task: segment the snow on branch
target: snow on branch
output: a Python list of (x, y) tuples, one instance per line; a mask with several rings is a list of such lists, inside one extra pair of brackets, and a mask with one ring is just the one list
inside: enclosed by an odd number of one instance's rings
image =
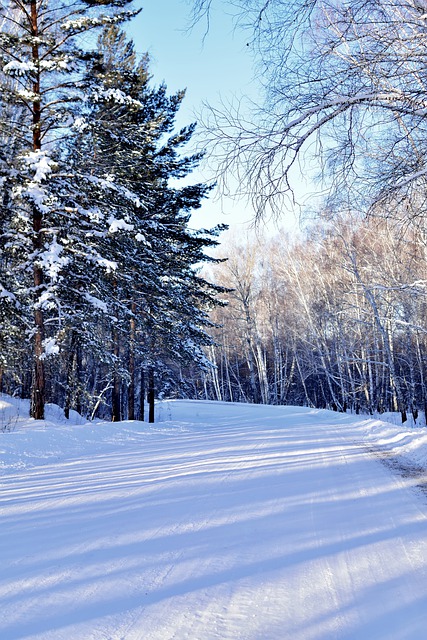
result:
[(30, 173), (33, 172), (26, 184), (18, 185), (14, 190), (14, 196), (28, 199), (36, 206), (38, 210), (44, 213), (49, 210), (47, 203), (51, 196), (44, 187), (42, 183), (45, 182), (52, 172), (56, 163), (53, 161), (45, 151), (37, 150), (20, 157), (21, 162), (26, 166)]
[(55, 163), (44, 150), (31, 151), (23, 157), (23, 161), (27, 164), (29, 168), (35, 172), (31, 182), (35, 183), (39, 183), (45, 180), (52, 172)]
[(64, 32), (73, 33), (78, 33), (106, 25), (120, 24), (130, 19), (139, 13), (139, 9), (132, 11), (125, 11), (113, 16), (102, 15), (98, 17), (91, 17), (85, 16), (72, 20), (68, 20), (59, 25)]
[(51, 338), (46, 338), (42, 343), (44, 351), (44, 352), (40, 357), (41, 360), (45, 359), (49, 356), (57, 355), (59, 352), (59, 346), (56, 342), (56, 339), (53, 337), (49, 337)]
[(85, 292), (84, 295), (85, 299), (96, 309), (100, 310), (105, 313), (107, 313), (108, 309), (107, 304), (98, 298), (97, 298), (93, 296), (87, 292)]
[(114, 175), (107, 174), (104, 178), (99, 178), (95, 176), (85, 176), (86, 180), (106, 191), (110, 190), (124, 197), (126, 200), (131, 202), (135, 207), (140, 208), (146, 209), (147, 207), (136, 194), (125, 187), (114, 182)]
[(134, 225), (132, 224), (127, 223), (124, 219), (117, 219), (112, 216), (110, 216), (108, 220), (109, 228), (109, 232), (113, 234), (120, 230), (128, 231), (132, 231), (134, 229)]
[(29, 73), (36, 71), (36, 67), (33, 62), (17, 61), (14, 60), (8, 63), (3, 67), (3, 71), (6, 75), (15, 76), (23, 76)]
[(105, 269), (106, 273), (110, 273), (116, 271), (118, 267), (117, 263), (114, 261), (108, 260), (108, 259), (98, 256), (94, 258), (97, 265), (100, 266)]
[(58, 281), (59, 275), (63, 267), (69, 264), (70, 258), (61, 254), (63, 253), (64, 247), (56, 241), (58, 237), (54, 236), (52, 242), (45, 246), (45, 251), (39, 255), (38, 260), (44, 271), (51, 279), (54, 282)]
[(96, 102), (104, 101), (107, 102), (112, 101), (118, 104), (140, 108), (144, 107), (141, 102), (142, 101), (137, 100), (126, 94), (118, 88), (110, 88), (105, 90), (97, 89), (93, 92), (93, 100)]
[(6, 290), (0, 282), (0, 299), (4, 299), (10, 302), (15, 303), (17, 302), (15, 295), (11, 292)]

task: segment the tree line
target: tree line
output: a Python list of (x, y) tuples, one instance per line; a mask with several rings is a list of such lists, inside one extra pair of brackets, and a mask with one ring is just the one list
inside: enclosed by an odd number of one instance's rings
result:
[(188, 176), (201, 159), (202, 153), (183, 153), (193, 134), (194, 124), (175, 131), (175, 118), (186, 92), (168, 95), (166, 86), (151, 86), (148, 56), (138, 57), (121, 27), (137, 13), (126, 0), (6, 0), (0, 7), (0, 138), (0, 390), (31, 398), (31, 416), (42, 420), (46, 402), (55, 402), (64, 407), (67, 417), (72, 408), (88, 416), (109, 415), (113, 419), (144, 417), (144, 398), (148, 393), (151, 421), (154, 417), (154, 392), (185, 384), (179, 369), (189, 363), (197, 367), (208, 366), (203, 347), (211, 343), (209, 310), (217, 304), (222, 289), (200, 276), (200, 265), (209, 260), (204, 250), (215, 245), (222, 227), (194, 232), (189, 225), (190, 214), (210, 192), (210, 186), (203, 184), (176, 185), (176, 180)]
[(296, 405), (373, 414), (397, 410), (405, 421), (410, 411), (416, 420), (419, 412), (427, 410), (427, 333), (425, 328), (426, 304), (427, 237), (417, 225), (398, 224), (382, 216), (366, 218), (358, 213), (347, 212), (339, 216), (318, 221), (299, 239), (280, 234), (271, 238), (251, 237), (244, 242), (234, 239), (224, 250), (231, 256), (227, 262), (214, 268), (216, 282), (233, 290), (228, 295), (229, 307), (214, 311), (214, 320), (222, 326), (215, 330), (216, 344), (209, 347), (209, 354), (216, 367), (201, 377), (199, 396), (230, 401)]
[[(426, 125), (427, 121), (427, 2), (421, 0), (230, 0), (239, 26), (246, 29), (248, 46), (254, 53), (264, 99), (245, 112), (241, 100), (236, 107), (210, 109), (207, 134), (222, 169), (219, 179), (226, 183), (231, 172), (251, 200), (260, 223), (269, 212), (280, 217), (301, 193), (301, 181), (317, 194), (315, 208), (321, 223), (302, 244), (277, 243), (275, 250), (269, 245), (261, 250), (270, 256), (267, 263), (258, 255), (253, 272), (243, 260), (234, 266), (224, 281), (234, 280), (239, 297), (230, 303), (238, 306), (239, 343), (245, 358), (237, 357), (236, 342), (228, 331), (216, 357), (220, 365), (217, 379), (210, 379), (210, 393), (257, 400), (289, 401), (339, 409), (400, 411), (404, 420), (407, 412), (425, 408), (425, 335), (427, 331), (424, 308), (427, 171)], [(216, 0), (195, 0), (193, 20), (205, 19), (218, 4)], [(266, 283), (272, 281), (272, 289), (262, 285), (261, 272)]]
[[(110, 412), (114, 420), (143, 415), (146, 387), (153, 408), (154, 383), (162, 394), (257, 402), (292, 403), (362, 411), (401, 411), (402, 417), (425, 408), (425, 277), (427, 64), (427, 5), (424, 0), (231, 0), (239, 25), (248, 30), (248, 44), (255, 56), (266, 99), (251, 112), (210, 109), (207, 130), (213, 156), (220, 164), (220, 185), (231, 173), (252, 200), (259, 223), (269, 210), (282, 216), (301, 176), (321, 180), (322, 198), (315, 224), (302, 240), (277, 239), (236, 245), (222, 252), (231, 256), (227, 263), (206, 256), (205, 249), (215, 247), (220, 228), (195, 232), (189, 229), (189, 214), (210, 191), (206, 184), (176, 188), (171, 180), (188, 176), (202, 157), (198, 152), (185, 156), (183, 150), (193, 135), (193, 125), (174, 132), (175, 116), (185, 94), (167, 95), (166, 87), (151, 87), (148, 57), (139, 58), (120, 28), (135, 15), (127, 0), (7, 0), (0, 9), (1, 98), (0, 383), (5, 391), (32, 395), (32, 416), (42, 418), (46, 399), (91, 415)], [(208, 15), (217, 0), (194, 0), (194, 21)], [(212, 263), (213, 282), (197, 269), (206, 260)]]

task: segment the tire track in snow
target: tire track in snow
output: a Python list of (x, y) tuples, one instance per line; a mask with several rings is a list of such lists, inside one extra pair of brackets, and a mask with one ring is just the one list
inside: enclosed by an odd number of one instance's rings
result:
[[(14, 546), (2, 545), (3, 587), (14, 585), (2, 610), (7, 640), (184, 640), (359, 640), (363, 637), (379, 640), (423, 640), (427, 621), (427, 559), (425, 504), (415, 500), (406, 483), (396, 479), (361, 448), (351, 418), (300, 409), (214, 405), (208, 409), (212, 424), (185, 426), (186, 432), (157, 433), (116, 446), (97, 454), (82, 445), (81, 459), (7, 477), (3, 535), (14, 535)], [(30, 577), (34, 581), (25, 594), (18, 588)], [(31, 547), (37, 555), (35, 561), (27, 556)]]

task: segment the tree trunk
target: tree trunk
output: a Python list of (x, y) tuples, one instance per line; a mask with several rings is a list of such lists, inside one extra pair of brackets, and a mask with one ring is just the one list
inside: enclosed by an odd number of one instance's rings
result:
[(149, 415), (149, 423), (154, 423), (155, 419), (155, 411), (154, 413), (155, 405), (155, 399), (154, 376), (154, 370), (151, 366), (148, 371), (148, 393)]
[(78, 343), (76, 349), (76, 356), (75, 360), (76, 364), (75, 377), (76, 392), (74, 401), (75, 405), (74, 407), (77, 413), (81, 415), (82, 413), (82, 350)]
[(145, 373), (143, 368), (141, 366), (140, 377), (140, 396), (139, 394), (140, 401), (139, 421), (144, 421), (145, 419)]
[[(34, 364), (32, 388), (31, 408), (30, 415), (36, 419), (44, 419), (45, 397), (45, 370), (43, 356), (44, 322), (43, 314), (41, 308), (36, 308), (34, 314), (35, 329), (34, 336)], [(33, 114), (33, 151), (39, 151), (41, 147), (41, 106), (40, 99), (35, 99), (32, 104)], [(42, 234), (42, 214), (34, 205), (32, 214), (33, 232), (33, 241), (34, 253), (37, 255), (43, 245)], [(35, 95), (40, 96), (39, 57), (39, 46), (35, 39), (32, 48), (32, 61), (36, 69), (33, 85), (33, 91)], [(39, 298), (43, 284), (43, 275), (42, 268), (36, 263), (33, 269), (35, 296), (35, 302)], [(31, 34), (34, 38), (38, 38), (38, 23), (37, 0), (31, 0), (30, 4), (31, 24)]]
[(76, 354), (76, 335), (74, 331), (72, 331), (69, 350), (67, 356), (67, 371), (66, 388), (64, 406), (64, 414), (66, 419), (69, 419), (70, 412), (72, 401), (73, 389), (75, 385)]
[[(128, 388), (128, 420), (135, 420), (135, 320), (133, 316), (131, 316), (130, 323), (129, 355), (129, 361), (128, 365), (130, 378)], [(132, 303), (132, 314), (135, 314), (135, 303)]]
[(221, 401), (224, 399), (222, 397), (218, 374), (218, 370), (215, 345), (210, 345), (210, 356), (213, 367), (211, 368), (210, 373), (214, 390), (215, 390), (216, 400)]
[(364, 282), (359, 272), (355, 253), (348, 250), (348, 255), (351, 261), (353, 269), (353, 273), (358, 283), (361, 287), (367, 301), (371, 308), (373, 315), (373, 320), (383, 343), (383, 347), (386, 356), (389, 376), (389, 382), (393, 405), (396, 405), (391, 409), (401, 412), (402, 423), (407, 420), (407, 416), (400, 381), (396, 372), (391, 325), (391, 319), (387, 317), (383, 320), (375, 297), (369, 285)]
[(118, 331), (116, 327), (114, 327), (112, 333), (113, 346), (114, 364), (113, 378), (112, 397), (112, 422), (116, 422), (121, 420), (121, 381), (118, 373), (119, 357), (119, 342)]
[[(36, 331), (34, 337), (34, 363), (32, 387), (31, 408), (30, 415), (37, 420), (43, 420), (45, 413), (45, 370), (43, 356), (43, 348), (44, 326), (43, 315), (40, 309), (36, 309), (35, 314), (35, 321)], [(37, 271), (41, 274), (41, 269), (35, 269)]]

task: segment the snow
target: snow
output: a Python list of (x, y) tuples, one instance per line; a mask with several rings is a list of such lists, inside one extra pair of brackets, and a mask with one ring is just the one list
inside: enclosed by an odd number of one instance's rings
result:
[(74, 129), (77, 131), (82, 132), (86, 131), (91, 128), (90, 127), (90, 123), (86, 118), (82, 117), (76, 117), (74, 120), (72, 127)]
[(85, 299), (95, 308), (100, 310), (105, 313), (107, 313), (108, 309), (108, 305), (103, 301), (90, 294), (86, 291), (84, 294)]
[(71, 32), (76, 34), (83, 31), (87, 31), (91, 29), (105, 25), (121, 24), (136, 15), (140, 11), (136, 10), (134, 11), (123, 11), (115, 15), (110, 16), (101, 14), (100, 16), (91, 18), (86, 16), (72, 20), (67, 20), (60, 25), (61, 29), (66, 32)]
[(117, 268), (118, 264), (114, 261), (109, 260), (105, 258), (100, 257), (96, 257), (96, 262), (98, 265), (106, 270), (106, 273), (110, 273), (114, 272)]
[(39, 183), (47, 179), (47, 178), (52, 172), (52, 168), (55, 164), (54, 162), (45, 151), (38, 150), (36, 151), (32, 151), (23, 156), (23, 160), (35, 173), (33, 177), (33, 183)]
[(67, 20), (61, 24), (61, 29), (66, 32), (69, 31), (77, 33), (83, 31), (99, 26), (100, 26), (106, 22), (103, 19), (89, 18), (85, 16), (72, 20)]
[(28, 90), (24, 88), (19, 88), (21, 89), (16, 90), (16, 96), (27, 102), (33, 102), (40, 98), (40, 94)]
[(28, 153), (21, 157), (22, 163), (35, 173), (25, 187), (22, 184), (14, 188), (14, 197), (25, 197), (31, 200), (41, 213), (46, 213), (50, 210), (46, 203), (49, 201), (49, 195), (45, 188), (41, 185), (52, 172), (55, 162), (50, 158), (46, 152), (38, 150)]
[(64, 267), (69, 264), (70, 260), (68, 256), (61, 255), (64, 249), (63, 245), (58, 243), (56, 235), (55, 234), (51, 242), (45, 245), (45, 251), (41, 252), (38, 257), (38, 261), (43, 269), (44, 273), (46, 273), (53, 282), (57, 282), (61, 272)]
[(140, 243), (148, 245), (145, 235), (141, 234), (143, 233), (138, 232), (135, 236), (135, 240), (139, 243)]
[(22, 76), (26, 74), (26, 73), (30, 73), (35, 72), (36, 68), (33, 62), (32, 62), (14, 60), (9, 62), (3, 66), (3, 72), (7, 75), (11, 75)]
[(41, 293), (38, 297), (34, 304), (34, 308), (37, 309), (51, 310), (55, 308), (56, 304), (55, 293), (54, 289), (50, 288)]
[(11, 292), (5, 289), (1, 283), (0, 284), (0, 299), (2, 298), (14, 303), (16, 302), (16, 296)]
[(59, 408), (49, 405), (45, 422), (27, 419), (28, 403), (4, 396), (0, 397), (0, 493), (2, 525), (0, 531), (0, 638), (10, 640), (425, 640), (427, 624), (427, 500), (419, 467), (427, 467), (427, 428), (399, 426), (373, 418), (295, 407), (280, 407), (189, 401), (165, 401), (158, 404), (156, 425), (133, 421), (118, 423), (86, 423), (75, 413), (68, 422)]
[(49, 211), (49, 207), (45, 203), (48, 199), (49, 196), (45, 189), (37, 184), (33, 183), (29, 183), (25, 189), (20, 185), (14, 188), (13, 193), (16, 198), (21, 196), (26, 197), (32, 201), (39, 211), (43, 213), (47, 213)]
[(109, 228), (109, 232), (113, 234), (120, 230), (128, 231), (132, 231), (134, 229), (134, 225), (132, 224), (127, 223), (124, 219), (117, 219), (113, 216), (110, 216), (108, 220)]
[(93, 91), (92, 97), (95, 102), (102, 101), (113, 101), (118, 104), (125, 104), (132, 107), (139, 108), (143, 107), (141, 101), (134, 99), (119, 89), (115, 88), (110, 88), (102, 90), (97, 88), (97, 89)]
[(113, 174), (108, 174), (103, 178), (99, 178), (95, 176), (85, 176), (86, 180), (96, 185), (102, 189), (108, 191), (113, 191), (121, 195), (126, 199), (133, 203), (135, 207), (140, 208), (146, 208), (140, 199), (133, 192), (122, 186), (114, 183), (115, 177)]
[(91, 221), (98, 224), (104, 219), (104, 214), (99, 207), (95, 207), (87, 209), (82, 207), (78, 207), (78, 213), (82, 216), (87, 217)]
[(66, 56), (62, 56), (55, 60), (40, 60), (39, 65), (40, 70), (49, 71), (72, 71), (74, 64), (72, 58)]
[(42, 343), (44, 352), (40, 358), (43, 359), (51, 355), (56, 355), (60, 352), (59, 346), (56, 342), (56, 340), (53, 336), (48, 338), (44, 339)]

